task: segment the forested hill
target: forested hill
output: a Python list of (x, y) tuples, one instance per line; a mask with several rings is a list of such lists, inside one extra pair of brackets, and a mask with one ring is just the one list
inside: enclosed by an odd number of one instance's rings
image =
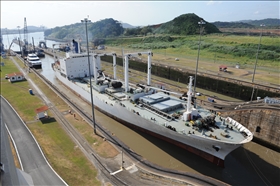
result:
[(239, 22), (218, 22), (220, 21), (212, 23), (219, 28), (255, 28), (255, 26), (247, 23)]
[[(151, 34), (159, 34), (180, 35), (185, 35), (183, 36), (198, 34), (199, 32), (199, 27), (198, 23), (203, 19), (194, 14), (184, 14), (180, 16), (179, 16), (168, 22), (160, 24), (147, 26), (140, 28), (141, 27), (126, 29), (124, 35), (128, 36), (133, 35), (146, 35), (150, 33)], [(214, 33), (220, 33), (219, 29), (214, 25), (205, 21), (203, 22), (207, 23), (203, 26), (203, 32), (207, 34)]]
[[(114, 37), (119, 36), (123, 34), (127, 36), (154, 34), (161, 33), (161, 34), (184, 35), (193, 35), (199, 33), (199, 27), (198, 22), (201, 21), (201, 18), (194, 14), (184, 14), (166, 23), (156, 25), (140, 27), (132, 28), (123, 28), (121, 23), (111, 18), (99, 21), (92, 23), (88, 23), (88, 29), (89, 39), (102, 38)], [(78, 23), (74, 24), (65, 26), (52, 28), (45, 31), (45, 34), (48, 38), (65, 39), (67, 40), (75, 38), (81, 38), (83, 41), (85, 38), (85, 23)], [(204, 33), (218, 33), (220, 32), (216, 26), (210, 23), (205, 22), (207, 24), (203, 25), (204, 29)]]
[[(124, 29), (121, 24), (121, 23), (111, 18), (110, 18), (92, 23), (87, 23), (88, 33), (89, 40), (90, 39), (96, 38), (100, 38), (115, 37), (120, 35), (123, 33)], [(50, 38), (63, 39), (70, 40), (74, 38), (78, 39), (85, 40), (86, 33), (85, 32), (85, 23), (78, 23), (74, 24), (65, 26), (52, 28), (45, 31), (45, 35)]]
[[(151, 25), (140, 27), (134, 27), (132, 26), (124, 28), (124, 24), (118, 21), (111, 18), (106, 19), (102, 20), (92, 23), (88, 23), (88, 34), (90, 41), (98, 38), (109, 38), (121, 36), (123, 35), (128, 36), (138, 36), (158, 34), (179, 35), (194, 35), (199, 33), (199, 27), (198, 22), (208, 18), (201, 18), (195, 14), (190, 13), (181, 15), (168, 22), (164, 23), (160, 23), (155, 25)], [(203, 27), (203, 33), (209, 34), (214, 33), (220, 33), (219, 27), (224, 33), (224, 28), (229, 28), (233, 29), (240, 28), (258, 28), (261, 24), (265, 24), (267, 28), (279, 28), (280, 23), (280, 19), (264, 19), (262, 20), (247, 20), (236, 22), (217, 22), (211, 23), (204, 21), (206, 23)], [(75, 23), (75, 24), (52, 28), (52, 29), (45, 30), (45, 36), (50, 39), (52, 38), (55, 39), (72, 40), (73, 38), (80, 39), (85, 42), (85, 23)]]
[(236, 22), (221, 22), (219, 21), (211, 23), (213, 24), (219, 28), (257, 28), (261, 26), (259, 25), (265, 25), (267, 29), (268, 28), (280, 28), (280, 19), (276, 19), (268, 18), (270, 19), (254, 20), (244, 20)]
[(255, 26), (258, 27), (262, 24), (263, 24), (267, 27), (278, 27), (279, 29), (280, 23), (280, 19), (272, 18), (267, 18), (269, 19), (255, 20), (243, 20), (238, 22), (240, 22), (247, 23)]
[[(194, 14), (184, 14), (182, 15), (177, 17), (173, 19), (173, 20), (166, 23), (161, 24), (161, 26), (160, 26), (154, 30), (154, 33), (175, 34), (173, 35), (191, 35), (199, 33), (199, 27), (198, 22), (199, 22), (203, 19)], [(214, 25), (205, 21), (203, 21), (207, 24), (203, 25), (204, 29), (204, 32), (208, 34), (213, 33), (220, 33), (219, 29)]]

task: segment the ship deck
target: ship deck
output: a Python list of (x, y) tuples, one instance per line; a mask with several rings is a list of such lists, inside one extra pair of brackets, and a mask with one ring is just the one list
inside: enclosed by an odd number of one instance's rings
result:
[[(154, 110), (149, 108), (150, 104), (145, 106), (131, 102), (131, 101), (123, 96), (131, 96), (130, 93), (121, 92), (113, 93), (110, 96), (106, 93), (101, 93), (93, 89), (93, 95), (98, 94), (99, 98), (108, 104), (122, 104), (127, 109), (134, 113), (138, 112), (140, 116), (145, 118), (151, 121), (157, 125), (168, 127), (171, 131), (175, 129), (178, 133), (189, 135), (194, 135), (211, 139), (216, 140), (222, 141), (227, 143), (240, 144), (250, 141), (252, 136), (251, 132), (240, 124), (230, 118), (228, 120), (218, 115), (220, 114), (200, 107), (198, 105), (196, 109), (198, 111), (199, 115), (203, 118), (210, 115), (215, 115), (215, 125), (218, 127), (210, 127), (210, 129), (205, 129), (194, 125), (194, 121), (183, 121), (183, 116), (181, 115), (176, 119), (172, 119), (165, 116), (171, 115), (174, 113), (182, 113), (186, 111), (186, 107), (187, 101), (182, 100), (176, 97), (171, 95), (167, 95), (162, 92), (158, 92), (156, 96), (170, 97), (174, 102), (170, 103), (174, 105), (179, 102), (185, 106), (171, 111), (159, 112), (158, 110)], [(79, 80), (74, 79), (75, 83), (90, 93), (89, 84)], [(164, 109), (162, 105), (157, 105), (160, 109)], [(97, 88), (100, 85), (96, 85), (93, 82), (93, 86)], [(117, 96), (121, 99), (116, 99)]]

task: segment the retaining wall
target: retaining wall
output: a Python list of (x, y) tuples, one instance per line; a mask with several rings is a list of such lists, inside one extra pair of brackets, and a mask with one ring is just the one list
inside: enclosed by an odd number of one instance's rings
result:
[[(212, 91), (223, 94), (229, 96), (247, 101), (251, 99), (252, 89), (252, 84), (247, 82), (243, 82), (238, 80), (221, 77), (208, 74), (204, 73), (197, 73), (197, 79), (196, 86), (200, 88)], [(156, 63), (152, 63), (152, 68), (151, 70), (153, 75), (161, 77), (182, 83), (187, 84), (189, 76), (194, 76), (195, 72), (190, 70), (178, 68), (170, 66), (158, 64)], [(267, 96), (270, 97), (280, 97), (280, 89), (259, 85), (257, 86), (259, 87), (255, 89), (254, 98), (252, 99), (256, 100), (258, 96), (259, 97), (263, 98)], [(143, 61), (129, 60), (129, 68), (143, 72), (147, 72), (147, 63)], [(102, 56), (100, 60), (112, 63), (113, 61), (112, 56)], [(123, 59), (118, 57), (116, 58), (117, 65), (123, 66)]]
[(240, 123), (246, 127), (252, 132), (254, 136), (254, 140), (256, 140), (261, 143), (267, 143), (263, 145), (269, 145), (273, 148), (277, 148), (276, 149), (278, 152), (280, 148), (280, 111), (278, 110), (260, 109), (253, 109), (251, 110), (243, 110), (231, 111), (221, 112), (223, 116), (228, 116), (232, 118)]

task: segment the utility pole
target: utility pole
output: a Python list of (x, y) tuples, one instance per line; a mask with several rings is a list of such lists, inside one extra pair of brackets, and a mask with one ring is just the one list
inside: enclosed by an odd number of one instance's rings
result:
[[(206, 24), (202, 19), (199, 23), (198, 21), (200, 35), (198, 49), (198, 54), (196, 64), (195, 78), (194, 81), (194, 89), (193, 93), (195, 98), (196, 92), (195, 92), (196, 90), (196, 83), (197, 79), (198, 65), (200, 50), (201, 40), (201, 36), (203, 29), (202, 25)], [(196, 108), (196, 99), (194, 99), (194, 108)]]
[[(87, 26), (88, 22), (90, 22), (92, 21), (87, 18), (83, 18), (85, 19), (80, 21), (83, 23), (85, 23), (86, 35), (87, 51), (88, 61), (89, 71), (90, 87), (91, 100), (92, 114), (93, 123), (94, 131), (95, 135), (96, 133), (96, 126), (95, 119), (94, 108), (93, 97), (92, 88), (91, 73), (90, 61), (89, 56), (89, 52), (88, 39), (88, 35)], [(96, 76), (96, 74), (93, 75)]]
[(252, 103), (254, 92), (255, 87), (254, 82), (255, 73), (258, 59), (258, 55), (260, 47), (262, 35), (263, 27), (266, 25), (262, 24), (260, 25), (261, 29), (260, 38), (257, 51), (256, 55), (256, 59), (255, 63), (253, 76), (252, 79), (253, 88), (252, 91), (251, 100), (250, 100)]
[(18, 38), (19, 44), (21, 55), (22, 58), (23, 56), (23, 52), (21, 48), (21, 41), (20, 30), (20, 26), (17, 26), (19, 34), (19, 40)]

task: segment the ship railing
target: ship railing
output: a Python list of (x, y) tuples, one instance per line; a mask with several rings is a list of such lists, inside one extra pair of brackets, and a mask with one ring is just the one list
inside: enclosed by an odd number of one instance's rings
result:
[(245, 137), (246, 138), (242, 141), (241, 142), (241, 143), (245, 143), (251, 141), (253, 138), (253, 134), (248, 129), (238, 122), (233, 119), (229, 117), (227, 117), (226, 120), (229, 124), (232, 124), (235, 128), (236, 126), (237, 130), (243, 134), (245, 134), (244, 138)]
[[(144, 119), (153, 121), (155, 124), (164, 126), (164, 124), (162, 124), (154, 118), (150, 118), (147, 116), (143, 114), (141, 116), (140, 114), (138, 115), (144, 118)], [(127, 107), (123, 104), (120, 105), (122, 106), (131, 112), (135, 113), (137, 112), (133, 109), (129, 107)]]

